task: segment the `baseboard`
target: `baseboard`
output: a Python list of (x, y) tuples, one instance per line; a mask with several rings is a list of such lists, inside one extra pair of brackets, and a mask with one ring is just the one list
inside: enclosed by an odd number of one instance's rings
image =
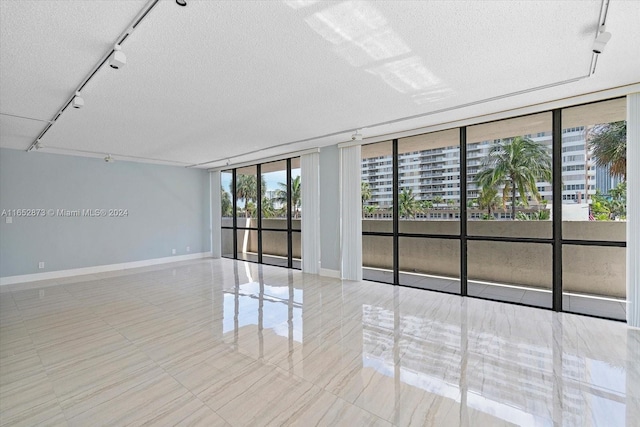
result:
[(208, 252), (174, 256), (116, 264), (104, 265), (64, 270), (54, 271), (39, 273), (2, 277), (0, 279), (0, 286), (36, 281), (62, 278), (83, 275), (130, 269), (182, 261), (199, 259), (211, 257), (211, 252)]
[(341, 278), (340, 271), (336, 270), (321, 268), (319, 270), (319, 275), (325, 277), (338, 278), (339, 280), (340, 276)]

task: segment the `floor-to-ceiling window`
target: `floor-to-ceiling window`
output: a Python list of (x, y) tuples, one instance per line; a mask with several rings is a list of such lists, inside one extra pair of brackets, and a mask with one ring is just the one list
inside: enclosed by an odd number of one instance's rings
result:
[(222, 237), (222, 253), (224, 257), (300, 269), (301, 264), (301, 232), (300, 221), (302, 214), (302, 203), (300, 191), (300, 158), (294, 158), (221, 171)]
[(363, 146), (361, 151), (362, 159), (362, 178), (361, 187), (363, 218), (362, 228), (363, 234), (363, 279), (389, 283), (394, 283), (394, 237), (393, 208), (394, 188), (392, 140)]
[(370, 280), (617, 319), (625, 319), (626, 122), (625, 99), (616, 99), (584, 105), (522, 116), (362, 146), (363, 278)]
[(626, 315), (626, 104), (624, 98), (562, 109), (562, 187), (563, 209), (562, 237), (563, 241), (562, 257), (563, 307), (565, 311), (623, 319)]
[(460, 246), (459, 242), (460, 228), (460, 149), (458, 128), (444, 131), (404, 138), (397, 141), (398, 164), (398, 242), (399, 284), (416, 287), (456, 293), (460, 293)]
[(552, 226), (549, 204), (552, 200), (552, 112), (541, 113), (466, 127), (467, 167), (467, 251), (468, 295), (551, 308), (552, 304)]

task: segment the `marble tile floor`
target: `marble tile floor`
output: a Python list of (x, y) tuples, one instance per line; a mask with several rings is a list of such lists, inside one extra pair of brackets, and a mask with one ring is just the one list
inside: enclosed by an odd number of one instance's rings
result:
[(640, 331), (619, 322), (371, 282), (354, 282), (303, 274), (299, 271), (226, 259), (208, 259), (123, 271), (0, 287), (0, 425), (91, 425), (215, 425), (436, 426), (636, 426), (640, 416)]

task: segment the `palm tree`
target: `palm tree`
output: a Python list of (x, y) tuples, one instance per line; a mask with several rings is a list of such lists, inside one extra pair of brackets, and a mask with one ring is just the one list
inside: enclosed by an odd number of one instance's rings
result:
[(375, 206), (364, 206), (363, 209), (365, 216), (368, 215), (372, 215), (377, 209), (377, 207)]
[(407, 189), (405, 187), (399, 195), (399, 205), (398, 203), (399, 211), (399, 216), (406, 218), (415, 217), (415, 215), (419, 205), (419, 203), (416, 199), (411, 188)]
[(433, 207), (433, 202), (430, 200), (424, 200), (420, 202), (420, 206), (419, 206), (422, 213), (426, 214), (428, 210), (432, 209)]
[[(252, 174), (238, 174), (236, 178), (236, 200), (244, 200), (245, 214), (246, 218), (249, 218), (252, 212), (251, 208), (249, 206), (249, 202), (257, 203), (257, 182), (256, 175)], [(266, 191), (266, 183), (263, 175), (261, 178), (261, 192), (263, 198)], [(233, 187), (230, 183), (230, 189), (233, 193)], [(253, 208), (253, 212), (255, 212), (255, 208)]]
[[(291, 201), (292, 207), (292, 214), (293, 218), (299, 218), (301, 205), (301, 176), (296, 176), (292, 181)], [(276, 190), (276, 195), (274, 200), (280, 203), (286, 207), (288, 200), (287, 193), (287, 187), (286, 183), (278, 183), (279, 189)]]
[(442, 196), (437, 195), (433, 197), (433, 203), (436, 204), (440, 204), (444, 202), (444, 200)]
[(232, 216), (232, 204), (230, 194), (224, 190), (224, 189), (221, 185), (221, 216), (224, 217), (228, 217)]
[(617, 122), (596, 125), (588, 131), (587, 139), (592, 150), (592, 154), (597, 166), (609, 167), (611, 175), (621, 177), (626, 181), (626, 168), (627, 164), (626, 159), (626, 121), (621, 121)]
[(535, 184), (539, 181), (551, 182), (552, 172), (552, 161), (550, 153), (546, 147), (529, 139), (518, 136), (514, 138), (503, 140), (492, 146), (487, 157), (483, 161), (483, 169), (476, 175), (476, 181), (479, 187), (486, 189), (502, 187), (504, 192), (502, 198), (504, 207), (508, 199), (511, 198), (511, 218), (515, 220), (516, 214), (517, 195), (520, 195), (523, 205), (528, 207), (527, 193), (529, 193), (539, 201), (541, 197)]
[(498, 189), (490, 187), (486, 187), (481, 189), (476, 200), (477, 204), (480, 209), (487, 209), (487, 217), (491, 218), (493, 210), (494, 212), (501, 203), (501, 199), (498, 195)]
[[(257, 196), (257, 181), (255, 175), (238, 174), (236, 178), (236, 200), (244, 200), (245, 214), (246, 218), (250, 218), (250, 211), (247, 207), (248, 203), (252, 200), (256, 200)], [(231, 186), (231, 191), (233, 191), (233, 187)]]
[(264, 197), (263, 196), (261, 205), (262, 213), (262, 218), (271, 218), (275, 217), (276, 213), (276, 211), (274, 205), (274, 200), (270, 198), (266, 197)]
[(364, 207), (365, 202), (371, 199), (372, 198), (372, 194), (369, 182), (363, 181), (361, 183), (361, 193), (362, 203)]

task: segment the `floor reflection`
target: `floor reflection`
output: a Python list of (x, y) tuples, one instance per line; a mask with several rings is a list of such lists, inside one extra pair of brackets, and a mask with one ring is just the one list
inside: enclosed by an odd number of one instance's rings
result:
[(346, 282), (297, 274), (286, 282), (268, 277), (271, 267), (253, 266), (257, 271), (248, 274), (242, 270), (244, 263), (237, 263), (236, 285), (224, 290), (224, 336), (232, 336), (240, 351), (252, 353), (380, 417), (399, 425), (417, 424), (440, 425), (632, 425), (638, 417), (639, 373), (640, 344), (635, 346), (631, 355), (625, 345), (628, 331), (634, 344), (640, 331), (629, 330), (620, 323), (530, 308), (366, 282)]

